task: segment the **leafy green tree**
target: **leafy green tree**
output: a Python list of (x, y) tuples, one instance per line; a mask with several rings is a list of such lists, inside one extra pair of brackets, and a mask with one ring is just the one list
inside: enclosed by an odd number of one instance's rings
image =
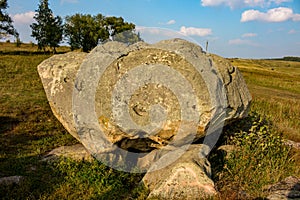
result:
[(72, 50), (82, 48), (83, 52), (88, 52), (99, 44), (104, 42), (110, 39), (115, 40), (122, 41), (128, 43), (133, 43), (140, 40), (140, 37), (134, 33), (135, 25), (131, 23), (124, 22), (124, 19), (120, 17), (104, 17), (103, 15), (99, 14), (95, 16), (78, 14), (66, 17), (65, 31), (65, 35), (68, 39), (68, 43), (70, 44)]
[(14, 28), (12, 24), (13, 22), (9, 15), (4, 11), (8, 8), (7, 0), (0, 0), (0, 39), (8, 35), (12, 35), (16, 37), (17, 39), (19, 36), (19, 35), (15, 28)]
[(94, 17), (90, 15), (75, 14), (75, 15), (66, 17), (65, 30), (65, 35), (68, 39), (68, 43), (70, 44), (72, 50), (82, 48), (84, 52), (86, 52), (97, 46), (98, 42), (104, 38), (108, 38), (108, 34), (105, 29), (103, 25), (104, 18), (105, 17), (100, 14)]
[(29, 26), (32, 28), (32, 34), (31, 36), (35, 38), (37, 40), (39, 49), (43, 49), (45, 51), (47, 46), (48, 46), (52, 49), (55, 54), (56, 52), (56, 47), (58, 47), (63, 38), (63, 27), (62, 18), (59, 16), (54, 16), (52, 11), (49, 7), (49, 5), (48, 0), (40, 0), (40, 3), (34, 17), (37, 23), (34, 23)]

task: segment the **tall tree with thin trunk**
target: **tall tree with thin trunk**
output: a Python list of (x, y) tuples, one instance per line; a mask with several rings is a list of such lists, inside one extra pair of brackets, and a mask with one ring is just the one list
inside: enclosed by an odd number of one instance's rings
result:
[(32, 28), (32, 34), (31, 36), (35, 38), (37, 40), (39, 49), (41, 49), (45, 51), (47, 46), (48, 46), (52, 49), (55, 54), (56, 50), (56, 47), (58, 47), (63, 38), (63, 29), (62, 18), (59, 16), (54, 16), (52, 11), (49, 7), (49, 5), (48, 0), (40, 0), (40, 3), (37, 10), (35, 15), (34, 18), (37, 21), (29, 26)]
[(5, 11), (8, 7), (7, 0), (0, 0), (0, 39), (5, 37), (9, 35), (14, 35), (17, 39), (19, 36), (18, 32), (17, 32), (12, 23), (13, 23), (12, 19), (11, 18)]

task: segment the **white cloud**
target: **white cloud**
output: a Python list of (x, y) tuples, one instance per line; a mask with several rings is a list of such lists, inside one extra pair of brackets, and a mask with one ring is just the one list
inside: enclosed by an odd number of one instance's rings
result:
[(271, 9), (266, 12), (266, 13), (258, 11), (259, 10), (248, 10), (242, 13), (241, 22), (256, 21), (275, 22), (281, 22), (289, 20), (298, 21), (300, 21), (300, 14), (295, 14), (292, 9), (284, 7), (279, 7), (277, 8)]
[(204, 6), (218, 6), (223, 5), (228, 6), (232, 9), (239, 7), (257, 7), (255, 6), (263, 7), (267, 7), (273, 4), (279, 5), (286, 2), (290, 2), (293, 0), (201, 0), (201, 5)]
[(175, 20), (171, 20), (166, 23), (168, 25), (172, 25), (176, 23), (176, 21)]
[(29, 12), (17, 14), (15, 14), (12, 18), (15, 24), (30, 24), (34, 22), (34, 18), (33, 18), (35, 14), (35, 12), (31, 11), (29, 11)]
[(222, 5), (229, 6), (231, 8), (233, 8), (241, 6), (244, 3), (240, 0), (234, 0), (230, 1), (226, 0), (201, 0), (201, 5), (205, 7), (208, 6), (218, 6)]
[(251, 37), (255, 37), (258, 35), (255, 33), (246, 33), (241, 36), (244, 38)]
[(182, 26), (180, 29), (180, 33), (181, 33), (187, 36), (192, 36), (192, 35), (197, 36), (204, 37), (202, 36), (207, 36), (212, 34), (212, 30), (207, 28), (202, 28), (188, 27)]
[(229, 40), (228, 44), (231, 45), (243, 45), (254, 46), (258, 46), (260, 45), (254, 42), (249, 40), (237, 39), (232, 39), (234, 40)]

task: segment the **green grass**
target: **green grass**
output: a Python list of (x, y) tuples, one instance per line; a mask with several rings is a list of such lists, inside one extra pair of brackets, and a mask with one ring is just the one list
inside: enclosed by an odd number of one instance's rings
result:
[(272, 125), (258, 114), (253, 112), (251, 112), (248, 117), (229, 127), (226, 127), (223, 140), (225, 145), (235, 145), (235, 151), (228, 153), (217, 151), (210, 156), (214, 178), (218, 190), (221, 194), (221, 199), (240, 199), (249, 198), (254, 199), (267, 197), (268, 192), (264, 188), (269, 185), (273, 184), (289, 176), (300, 176), (299, 159), (299, 154), (289, 147), (283, 144), (283, 139), (280, 133), (277, 132)]
[[(51, 55), (28, 54), (24, 55), (11, 55), (15, 51), (21, 50), (11, 44), (1, 43), (0, 51), (12, 52), (8, 54), (0, 54), (0, 173), (0, 177), (19, 175), (26, 177), (22, 185), (0, 186), (0, 195), (2, 199), (145, 199), (149, 191), (138, 185), (143, 175), (120, 172), (107, 167), (98, 161), (90, 162), (62, 159), (53, 163), (40, 162), (43, 155), (56, 147), (78, 143), (63, 127), (52, 114), (35, 66)], [(232, 59), (233, 65), (239, 66), (249, 86), (253, 99), (251, 115), (246, 119), (227, 127), (220, 142), (224, 144), (233, 144), (239, 146), (238, 150), (226, 159), (223, 155), (219, 155), (219, 151), (214, 151), (210, 158), (213, 167), (214, 179), (223, 199), (233, 199), (240, 195), (241, 191), (256, 197), (264, 197), (268, 194), (262, 189), (265, 185), (273, 183), (290, 175), (299, 176), (300, 153), (282, 146), (281, 134), (286, 138), (300, 141), (300, 127), (299, 123), (300, 103), (300, 63), (283, 61)], [(36, 51), (36, 47), (21, 45), (22, 51)], [(57, 49), (62, 52), (66, 50)]]

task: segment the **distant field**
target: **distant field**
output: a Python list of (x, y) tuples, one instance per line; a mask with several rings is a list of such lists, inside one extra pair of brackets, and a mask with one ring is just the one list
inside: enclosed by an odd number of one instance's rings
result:
[(279, 131), (283, 133), (285, 137), (300, 142), (300, 68), (300, 62), (271, 60), (259, 60), (231, 59), (232, 64), (239, 67), (248, 85), (250, 91), (253, 97), (253, 102), (252, 109), (265, 116), (277, 127)]
[[(0, 54), (13, 54), (11, 55), (20, 54), (39, 53), (43, 53), (43, 51), (39, 50), (37, 45), (33, 43), (22, 43), (18, 48), (17, 45), (15, 43), (5, 42), (0, 42)], [(70, 51), (70, 48), (65, 46), (64, 46), (57, 48), (57, 52), (60, 53), (66, 52)], [(50, 52), (50, 49), (47, 49), (45, 50)]]
[[(70, 160), (62, 160), (56, 163), (48, 164), (40, 162), (41, 157), (54, 148), (60, 146), (78, 143), (63, 127), (53, 115), (50, 108), (39, 77), (36, 68), (39, 63), (51, 56), (51, 54), (34, 54), (26, 53), (14, 56), (14, 52), (37, 52), (37, 47), (30, 44), (22, 44), (20, 48), (11, 43), (0, 43), (0, 173), (0, 177), (19, 175), (25, 177), (24, 183), (20, 186), (16, 185), (10, 186), (0, 186), (0, 198), (6, 199), (145, 199), (148, 191), (138, 185), (143, 175), (119, 172), (109, 168), (97, 161), (91, 163), (85, 162), (77, 162)], [(246, 80), (253, 98), (252, 111), (249, 118), (234, 124), (234, 130), (227, 128), (224, 132), (230, 134), (225, 136), (224, 143), (237, 142), (243, 143), (235, 157), (226, 162), (213, 153), (212, 158), (214, 177), (217, 186), (221, 193), (221, 198), (234, 199), (232, 193), (246, 192), (253, 197), (264, 197), (268, 194), (261, 188), (266, 185), (282, 179), (289, 175), (300, 176), (299, 166), (300, 162), (299, 153), (290, 150), (281, 146), (281, 141), (276, 132), (282, 133), (285, 138), (292, 139), (300, 142), (300, 62), (293, 62), (273, 60), (259, 60), (229, 59), (234, 66), (238, 66)], [(59, 52), (69, 51), (67, 47), (60, 47)], [(265, 122), (264, 118), (268, 119), (273, 125)], [(255, 112), (259, 113), (262, 117), (256, 115)]]

